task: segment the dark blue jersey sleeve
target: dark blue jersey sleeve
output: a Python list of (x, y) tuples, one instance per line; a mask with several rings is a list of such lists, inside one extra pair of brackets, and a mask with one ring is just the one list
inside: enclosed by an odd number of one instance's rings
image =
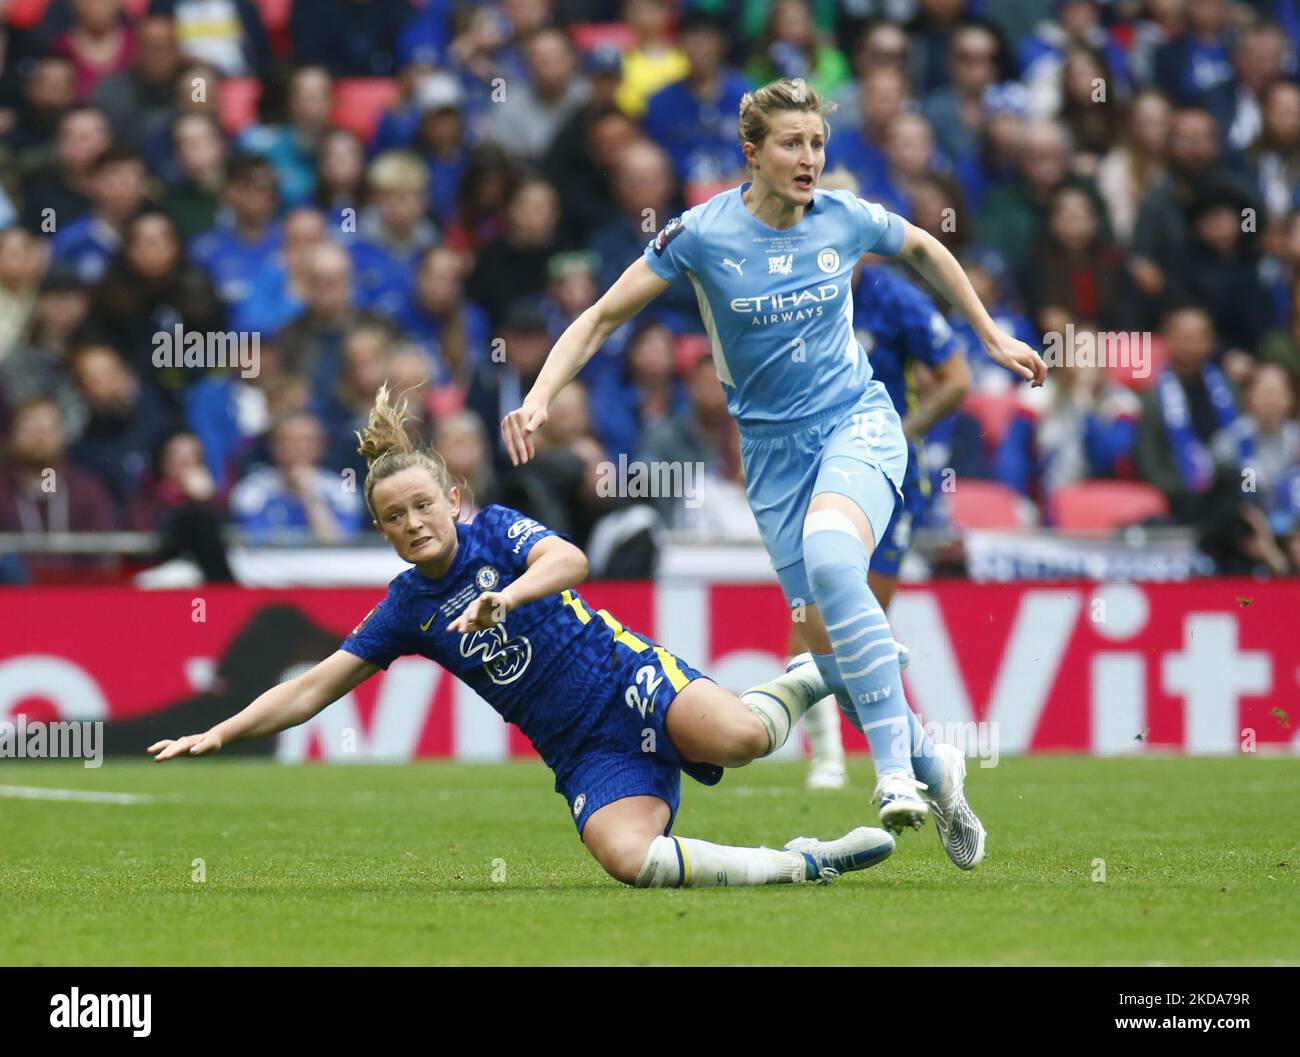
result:
[(340, 648), (385, 670), (396, 658), (415, 651), (406, 641), (403, 633), (402, 606), (400, 596), (393, 583), (386, 598), (370, 611), (344, 641)]
[(563, 536), (520, 512), (504, 506), (491, 505), (481, 510), (473, 525), (480, 544), (499, 568), (519, 575), (527, 568), (527, 558), (533, 547), (543, 539), (555, 536)]

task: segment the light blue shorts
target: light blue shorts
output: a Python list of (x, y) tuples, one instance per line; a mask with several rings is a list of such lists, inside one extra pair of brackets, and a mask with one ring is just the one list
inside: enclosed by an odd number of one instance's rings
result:
[(813, 602), (804, 568), (802, 542), (804, 520), (814, 495), (831, 492), (849, 497), (865, 512), (877, 541), (882, 541), (899, 502), (909, 456), (900, 420), (883, 385), (873, 380), (861, 397), (814, 416), (782, 423), (739, 422), (748, 501), (788, 603), (792, 606)]

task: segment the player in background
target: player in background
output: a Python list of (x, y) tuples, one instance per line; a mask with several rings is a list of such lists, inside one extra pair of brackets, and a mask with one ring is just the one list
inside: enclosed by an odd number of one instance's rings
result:
[(908, 451), (899, 416), (854, 334), (851, 274), (865, 253), (902, 258), (969, 320), (993, 359), (1039, 385), (1047, 369), (1034, 349), (997, 329), (952, 254), (933, 235), (846, 191), (819, 191), (831, 107), (801, 80), (778, 80), (744, 96), (738, 128), (751, 179), (671, 220), (598, 302), (577, 318), (557, 341), (523, 405), (502, 420), (503, 437), (513, 463), (533, 457), (531, 434), (545, 422), (550, 401), (612, 333), (683, 275), (693, 282), (731, 414), (738, 422), (748, 498), (788, 604), (802, 613), (801, 633), (828, 685), (871, 744), (881, 822), (891, 832), (918, 826), (933, 813), (942, 845), (955, 866), (971, 870), (984, 856), (985, 830), (965, 799), (965, 756), (954, 746), (935, 747), (907, 704), (889, 623), (868, 582), (868, 564), (900, 501)]
[(305, 722), (402, 655), (418, 654), (440, 663), (525, 733), (554, 773), (584, 844), (611, 877), (638, 887), (754, 885), (822, 880), (877, 864), (893, 852), (894, 840), (883, 830), (860, 827), (834, 842), (798, 837), (783, 849), (731, 847), (669, 835), (679, 804), (681, 771), (710, 786), (721, 780), (723, 767), (741, 767), (780, 748), (804, 711), (828, 691), (815, 665), (806, 661), (738, 698), (659, 646), (624, 627), (606, 611), (594, 611), (574, 589), (588, 573), (585, 555), (566, 539), (514, 510), (488, 505), (469, 524), (457, 522), (463, 492), (437, 454), (414, 446), (406, 429), (407, 410), (391, 403), (386, 384), (379, 390), (358, 450), (369, 462), (364, 494), (375, 525), (411, 568), (390, 582), (388, 593), (333, 654), (305, 673), (265, 692), (240, 712), (202, 734), (158, 741), (148, 748), (158, 761), (213, 752), (234, 741), (268, 735)]
[[(874, 377), (884, 385), (902, 421), (902, 429), (908, 443), (908, 462), (902, 489), (903, 503), (897, 507), (882, 539), (872, 555), (868, 575), (869, 586), (886, 614), (897, 587), (900, 564), (909, 549), (913, 528), (923, 522), (931, 501), (931, 481), (920, 441), (934, 425), (956, 410), (971, 387), (971, 372), (953, 330), (928, 297), (892, 269), (876, 266), (861, 266), (854, 278), (854, 325), (857, 339), (869, 357)], [(811, 789), (839, 789), (848, 784), (839, 710), (832, 696), (812, 707), (803, 720), (812, 755), (806, 786)], [(819, 185), (826, 190), (847, 190), (857, 193), (857, 181), (846, 169), (827, 172)], [(798, 655), (804, 647), (793, 625), (789, 653)], [(909, 657), (905, 646), (898, 644), (900, 670), (906, 670)]]

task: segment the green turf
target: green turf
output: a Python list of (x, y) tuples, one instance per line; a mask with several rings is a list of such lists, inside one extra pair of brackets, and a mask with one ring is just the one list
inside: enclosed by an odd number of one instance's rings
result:
[[(890, 861), (827, 886), (636, 891), (607, 879), (583, 848), (541, 765), (283, 766), (218, 759), (165, 765), (110, 760), (98, 771), (70, 764), (0, 762), (0, 784), (151, 794), (162, 799), (130, 806), (0, 798), (0, 962), (7, 964), (479, 964), (484, 963), (929, 964), (1300, 963), (1300, 764), (1287, 758), (1106, 760), (1038, 756), (971, 771), (971, 799), (990, 831), (989, 858), (975, 874), (961, 874), (944, 859), (932, 829), (905, 835)], [(762, 764), (732, 773), (714, 790), (686, 781), (676, 833), (731, 843), (777, 845), (796, 835), (836, 835), (876, 817), (868, 805), (868, 762), (853, 762), (854, 787), (841, 793), (805, 793), (802, 764)], [(206, 882), (192, 881), (193, 859), (205, 860)], [(1105, 861), (1105, 883), (1093, 882), (1096, 859)]]

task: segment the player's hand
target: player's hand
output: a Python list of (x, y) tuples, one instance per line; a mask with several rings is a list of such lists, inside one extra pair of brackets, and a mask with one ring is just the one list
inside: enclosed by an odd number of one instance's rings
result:
[(519, 409), (511, 412), (503, 419), (501, 426), (503, 439), (512, 464), (517, 467), (536, 456), (531, 437), (547, 420), (548, 410), (544, 403), (535, 399), (530, 395)]
[(218, 751), (222, 748), (222, 740), (211, 731), (202, 734), (185, 736), (178, 739), (166, 739), (159, 741), (148, 747), (147, 752), (154, 755), (155, 762), (161, 762), (183, 754), (192, 755), (201, 755)]
[(1027, 344), (1003, 332), (999, 331), (996, 337), (986, 344), (988, 355), (997, 363), (1037, 386), (1041, 386), (1046, 379), (1047, 367), (1039, 353)]
[(513, 607), (505, 592), (489, 591), (481, 594), (466, 607), (462, 614), (449, 624), (446, 630), (451, 633), (464, 634), (486, 629), (501, 623)]

